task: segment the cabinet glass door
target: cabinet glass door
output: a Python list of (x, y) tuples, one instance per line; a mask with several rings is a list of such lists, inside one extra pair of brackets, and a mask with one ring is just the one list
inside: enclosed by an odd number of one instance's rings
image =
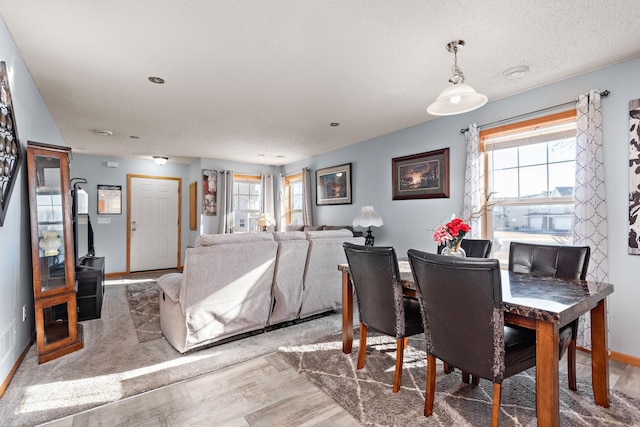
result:
[(67, 280), (65, 267), (64, 226), (62, 187), (61, 158), (41, 155), (34, 155), (36, 175), (36, 205), (39, 263), (41, 276), (40, 289), (42, 293), (66, 287)]

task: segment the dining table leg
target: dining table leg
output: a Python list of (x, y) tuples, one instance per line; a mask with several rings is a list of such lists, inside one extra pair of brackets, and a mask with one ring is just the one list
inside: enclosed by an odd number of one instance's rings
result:
[(591, 326), (592, 366), (592, 385), (595, 403), (605, 408), (609, 407), (609, 380), (608, 357), (607, 332), (606, 319), (606, 300), (602, 299), (590, 312)]
[(536, 325), (536, 403), (537, 425), (542, 427), (551, 426), (560, 426), (559, 395), (559, 328), (557, 323), (547, 322), (543, 320), (537, 320)]
[(353, 293), (352, 284), (350, 278), (350, 273), (347, 271), (342, 271), (342, 351), (346, 354), (350, 354), (352, 350), (353, 334)]

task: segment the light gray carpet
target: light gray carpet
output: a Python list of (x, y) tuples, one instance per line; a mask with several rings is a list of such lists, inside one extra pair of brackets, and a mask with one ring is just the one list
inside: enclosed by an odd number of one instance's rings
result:
[(141, 343), (157, 339), (162, 338), (162, 334), (160, 325), (159, 306), (159, 290), (155, 281), (143, 282), (127, 284), (127, 298), (131, 315), (138, 340)]
[(33, 426), (186, 379), (191, 378), (276, 351), (279, 347), (316, 341), (341, 329), (341, 316), (337, 313), (311, 321), (283, 328), (183, 355), (179, 353), (163, 338), (139, 343), (128, 305), (126, 285), (110, 285), (106, 287), (101, 318), (82, 322), (84, 333), (84, 349), (38, 366), (35, 344), (31, 347), (0, 401), (0, 426)]
[[(479, 386), (462, 384), (459, 370), (449, 375), (444, 374), (441, 363), (437, 369), (436, 395), (433, 415), (428, 418), (423, 416), (426, 361), (423, 339), (410, 339), (410, 348), (405, 351), (402, 389), (397, 393), (392, 393), (393, 378), (395, 365), (395, 340), (388, 337), (369, 336), (365, 366), (362, 370), (356, 370), (358, 345), (356, 341), (351, 355), (342, 354), (340, 334), (335, 334), (315, 344), (283, 347), (279, 350), (289, 363), (346, 409), (364, 425), (389, 426), (490, 426), (491, 415), (492, 383), (482, 379)], [(577, 392), (568, 391), (566, 375), (561, 372), (561, 426), (640, 426), (640, 400), (618, 391), (611, 391), (611, 407), (607, 409), (595, 405), (590, 383), (579, 381)], [(505, 380), (503, 384), (500, 426), (535, 426), (535, 367), (528, 371)]]

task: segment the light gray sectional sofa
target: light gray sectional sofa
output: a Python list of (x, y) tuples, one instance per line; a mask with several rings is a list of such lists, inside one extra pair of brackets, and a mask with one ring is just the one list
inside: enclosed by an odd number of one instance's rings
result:
[(265, 329), (270, 326), (341, 308), (341, 272), (337, 270), (337, 265), (346, 262), (342, 242), (364, 244), (364, 237), (354, 237), (350, 230), (328, 230), (322, 231), (200, 235), (196, 240), (195, 248), (187, 248), (183, 272), (167, 274), (157, 279), (160, 290), (160, 318), (162, 332), (171, 345), (181, 353), (247, 332)]

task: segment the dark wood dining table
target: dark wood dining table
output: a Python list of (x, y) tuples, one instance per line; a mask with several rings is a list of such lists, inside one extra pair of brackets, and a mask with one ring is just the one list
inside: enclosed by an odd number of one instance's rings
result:
[[(609, 407), (609, 379), (606, 311), (606, 296), (613, 292), (613, 284), (592, 281), (570, 280), (526, 275), (502, 270), (502, 297), (506, 323), (536, 330), (536, 411), (539, 426), (560, 426), (559, 381), (559, 329), (585, 313), (590, 312), (591, 337), (592, 385), (595, 403), (603, 407)], [(350, 353), (352, 349), (353, 333), (353, 290), (348, 264), (341, 264), (337, 267), (342, 273), (342, 348), (344, 353)], [(415, 293), (414, 281), (408, 261), (400, 261), (399, 265), (403, 286), (408, 294)]]

